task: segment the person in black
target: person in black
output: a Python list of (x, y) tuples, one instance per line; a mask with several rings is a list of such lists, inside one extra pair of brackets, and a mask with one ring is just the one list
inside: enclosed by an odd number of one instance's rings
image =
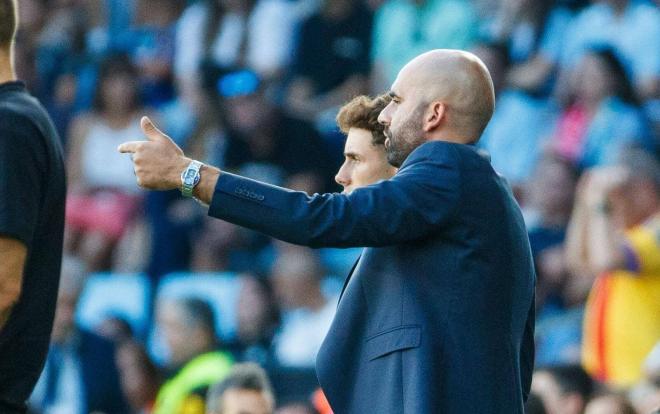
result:
[(65, 197), (65, 176), (61, 144), (55, 129), (45, 110), (36, 99), (29, 95), (23, 83), (17, 81), (13, 66), (13, 45), (17, 22), (17, 0), (0, 0), (0, 414), (25, 413), (25, 404), (42, 370), (47, 353), (57, 297), (62, 251)]
[(221, 103), (220, 109), (226, 129), (226, 143), (224, 147), (223, 161), (225, 168), (245, 173), (249, 168), (257, 166), (270, 173), (269, 181), (276, 183), (278, 175), (281, 179), (290, 181), (296, 178), (312, 185), (310, 192), (336, 189), (333, 177), (337, 167), (331, 156), (329, 148), (310, 122), (289, 116), (277, 107), (268, 95), (265, 83), (257, 74), (249, 70), (239, 70), (227, 74), (219, 79), (217, 89)]
[[(313, 121), (324, 111), (341, 105), (353, 97), (367, 92), (366, 87), (371, 69), (370, 55), (373, 24), (373, 14), (363, 2), (348, 0), (323, 0), (319, 11), (304, 21), (300, 30), (299, 41), (295, 53), (291, 82), (288, 88), (286, 100), (287, 108), (296, 117)], [(331, 121), (334, 128), (334, 116)]]

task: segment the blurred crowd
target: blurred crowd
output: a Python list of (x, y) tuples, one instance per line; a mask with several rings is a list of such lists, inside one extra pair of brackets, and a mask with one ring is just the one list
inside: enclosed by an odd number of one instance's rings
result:
[[(145, 192), (136, 186), (130, 159), (115, 150), (120, 142), (143, 139), (138, 119), (146, 113), (192, 157), (247, 176), (310, 193), (342, 190), (333, 180), (342, 161), (344, 137), (334, 122), (339, 106), (356, 95), (385, 93), (402, 65), (423, 51), (438, 48), (468, 49), (478, 55), (490, 69), (497, 92), (496, 113), (478, 145), (490, 154), (494, 168), (509, 180), (524, 212), (537, 270), (537, 359), (528, 412), (558, 414), (651, 413), (660, 402), (660, 1), (647, 0), (19, 0), (21, 22), (16, 53), (18, 73), (53, 116), (67, 154), (68, 186), (65, 256), (52, 344), (47, 364), (30, 403), (33, 413), (324, 413), (330, 412), (314, 376), (314, 358), (333, 316), (341, 286), (360, 250), (307, 249), (283, 243), (221, 221), (208, 219), (203, 208), (173, 192)], [(126, 289), (92, 290), (91, 282), (121, 285), (138, 280), (145, 293), (141, 308)], [(186, 282), (199, 288), (182, 295)]]

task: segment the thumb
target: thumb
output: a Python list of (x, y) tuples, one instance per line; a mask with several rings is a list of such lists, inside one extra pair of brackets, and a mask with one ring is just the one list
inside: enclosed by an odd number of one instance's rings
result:
[(147, 116), (142, 116), (140, 124), (141, 124), (141, 128), (143, 132), (146, 136), (149, 141), (172, 141), (169, 137), (157, 128), (153, 123)]

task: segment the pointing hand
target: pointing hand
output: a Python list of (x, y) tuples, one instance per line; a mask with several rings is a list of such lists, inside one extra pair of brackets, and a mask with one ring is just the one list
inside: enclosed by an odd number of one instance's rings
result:
[(133, 161), (137, 184), (141, 187), (152, 190), (167, 190), (181, 188), (181, 174), (186, 168), (191, 160), (185, 157), (183, 152), (172, 139), (159, 130), (148, 117), (142, 117), (141, 122), (141, 128), (148, 141), (134, 141), (123, 143), (117, 148), (120, 153), (130, 153)]

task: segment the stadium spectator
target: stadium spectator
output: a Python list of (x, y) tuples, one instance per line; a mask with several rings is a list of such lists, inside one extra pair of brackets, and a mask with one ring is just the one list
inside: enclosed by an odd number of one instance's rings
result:
[(487, 41), (479, 43), (474, 47), (473, 52), (483, 59), (491, 74), (497, 97), (496, 109), (492, 119), (483, 134), (478, 144), (490, 154), (493, 167), (510, 181), (516, 193), (520, 193), (524, 183), (530, 179), (539, 160), (543, 154), (543, 143), (551, 131), (551, 127), (555, 116), (555, 105), (545, 97), (533, 95), (526, 91), (509, 86), (508, 76), (512, 64), (508, 45), (501, 43)]
[(660, 410), (660, 382), (656, 380), (656, 381), (643, 380), (630, 389), (627, 394), (630, 402), (638, 413), (657, 413), (657, 410)]
[(154, 410), (154, 414), (173, 414), (183, 412), (194, 414), (205, 412), (205, 396), (209, 386), (225, 378), (229, 372), (233, 363), (233, 358), (226, 352), (219, 350), (215, 324), (215, 316), (209, 304), (200, 299), (192, 298), (166, 300), (157, 304), (157, 322), (165, 341), (169, 355), (167, 370), (170, 373), (158, 393)]
[(137, 73), (125, 56), (109, 57), (101, 66), (99, 84), (93, 112), (79, 116), (73, 121), (68, 158), (68, 175), (67, 226), (68, 233), (66, 250), (80, 255), (92, 271), (109, 269), (115, 246), (130, 225), (140, 203), (141, 191), (135, 184), (130, 160), (115, 156), (113, 151), (120, 142), (139, 134), (139, 114), (144, 113), (137, 92)]
[(533, 254), (538, 254), (547, 248), (563, 243), (567, 226), (570, 218), (577, 179), (577, 174), (574, 168), (566, 161), (558, 157), (548, 154), (541, 158), (537, 164), (533, 175), (526, 185), (522, 196), (526, 222), (528, 228)]
[(545, 140), (551, 132), (556, 115), (555, 105), (548, 100), (533, 97), (521, 91), (506, 89), (501, 92), (497, 102), (497, 110), (479, 142), (480, 147), (485, 149), (491, 156), (494, 169), (509, 180), (514, 188), (520, 188), (530, 177), (541, 155)]
[(206, 414), (272, 414), (275, 406), (275, 400), (271, 386), (265, 371), (259, 365), (252, 363), (236, 364), (224, 380), (212, 386), (208, 391)]
[(595, 279), (587, 304), (585, 319), (582, 359), (586, 370), (597, 379), (621, 387), (631, 386), (642, 377), (642, 363), (660, 338), (660, 282), (659, 271), (660, 245), (657, 235), (660, 230), (660, 167), (653, 156), (638, 150), (628, 150), (618, 165), (589, 171), (581, 179), (566, 245), (568, 263), (576, 278), (585, 278), (588, 283)]
[(95, 329), (96, 333), (117, 343), (122, 343), (130, 340), (134, 338), (133, 329), (128, 321), (123, 317), (119, 315), (108, 315)]
[(271, 275), (278, 300), (282, 309), (282, 325), (275, 339), (275, 352), (280, 365), (291, 367), (314, 367), (316, 356), (334, 315), (336, 306), (336, 300), (330, 300), (324, 296), (321, 290), (321, 280), (323, 276), (323, 270), (316, 254), (310, 250), (294, 246), (285, 247), (275, 262)]
[(291, 59), (294, 29), (298, 18), (293, 3), (283, 0), (204, 0), (188, 6), (177, 23), (176, 51), (174, 67), (180, 93), (201, 113), (204, 109), (199, 104), (201, 89), (205, 84), (199, 82), (203, 66), (212, 71), (216, 69), (221, 71), (244, 67), (252, 69), (265, 78), (274, 78), (285, 69)]
[(532, 382), (532, 392), (538, 395), (543, 402), (545, 409), (548, 414), (582, 414), (594, 388), (591, 378), (580, 366), (574, 365), (567, 365), (565, 366), (556, 366), (538, 369), (534, 374)]
[[(238, 270), (236, 266), (236, 256), (238, 252), (257, 248), (249, 243), (249, 233), (241, 231), (239, 227), (223, 221), (216, 221), (205, 218), (199, 232), (195, 234), (190, 267), (194, 271), (198, 272), (219, 271), (229, 270), (232, 271)], [(255, 264), (252, 260), (251, 267)], [(252, 268), (251, 270), (255, 271), (258, 269)]]
[(651, 151), (656, 150), (656, 145), (648, 134), (648, 126), (626, 73), (615, 53), (611, 48), (594, 48), (585, 53), (574, 72), (567, 98), (569, 102), (560, 115), (552, 145), (560, 155), (572, 161), (580, 168), (585, 168), (614, 163), (624, 145), (638, 144)]
[(282, 184), (287, 177), (294, 175), (311, 175), (313, 181), (321, 183), (322, 187), (313, 191), (321, 191), (331, 185), (329, 179), (334, 171), (331, 159), (323, 142), (309, 123), (286, 116), (266, 95), (263, 82), (255, 72), (243, 70), (230, 73), (221, 78), (218, 84), (218, 92), (223, 100), (223, 108), (227, 134), (227, 141), (224, 153), (224, 164), (227, 169), (245, 173), (254, 178), (261, 178), (273, 184)]
[(571, 12), (564, 7), (555, 5), (557, 2), (550, 0), (505, 0), (499, 3), (498, 11), (490, 26), (490, 36), (493, 41), (506, 44), (510, 54), (510, 59), (513, 65), (507, 76), (507, 83), (512, 88), (521, 90), (534, 94), (547, 94), (559, 59), (567, 27), (571, 20)]
[(115, 362), (115, 345), (111, 341), (77, 326), (74, 319), (76, 306), (87, 277), (84, 264), (75, 258), (64, 256), (57, 305), (52, 334), (52, 341), (45, 368), (36, 386), (30, 401), (30, 406), (44, 413), (83, 414), (98, 411), (110, 414), (124, 414), (128, 409), (121, 391), (118, 367)]
[(584, 414), (636, 414), (634, 407), (626, 400), (624, 396), (612, 393), (608, 394), (600, 395), (589, 401), (584, 411)]
[(660, 9), (650, 1), (642, 0), (592, 0), (593, 4), (583, 10), (575, 19), (567, 30), (564, 44), (561, 64), (568, 69), (576, 66), (584, 54), (595, 45), (609, 45), (621, 56), (627, 71), (631, 76), (638, 93), (645, 98), (657, 94), (657, 85), (660, 74), (660, 54), (656, 53), (660, 45)]
[(237, 330), (235, 340), (227, 345), (228, 349), (232, 350), (238, 360), (255, 362), (265, 366), (273, 365), (273, 338), (280, 322), (280, 314), (270, 281), (265, 278), (249, 274), (245, 274), (240, 277), (241, 287), (238, 298), (236, 314), (237, 320)]
[(326, 129), (335, 129), (334, 116), (337, 107), (357, 94), (368, 92), (368, 82), (370, 71), (370, 57), (373, 16), (364, 3), (350, 0), (323, 0), (320, 11), (308, 18), (302, 25), (293, 71), (293, 79), (288, 89), (287, 98), (288, 109), (297, 117), (311, 121), (323, 122), (318, 117), (329, 110), (333, 113), (326, 120)]
[(128, 402), (132, 413), (137, 414), (146, 414), (152, 412), (158, 390), (161, 384), (161, 375), (157, 368), (150, 359), (142, 345), (132, 340), (128, 340), (119, 345), (116, 355), (116, 359), (119, 370), (120, 378), (120, 382), (123, 394)]
[(312, 405), (308, 402), (301, 401), (299, 402), (290, 402), (282, 405), (276, 409), (275, 414), (318, 414)]
[(48, 111), (52, 117), (63, 144), (67, 149), (68, 145), (68, 135), (71, 121), (75, 114), (78, 84), (78, 79), (74, 73), (69, 72), (59, 75), (54, 81), (54, 85), (52, 95), (46, 98), (45, 104)]
[(372, 56), (374, 68), (373, 90), (379, 91), (387, 90), (404, 64), (422, 52), (438, 48), (469, 49), (476, 38), (478, 25), (471, 2), (458, 0), (388, 0), (376, 11), (373, 37), (374, 41)]
[(501, 91), (506, 85), (506, 80), (507, 74), (511, 65), (511, 61), (508, 48), (505, 43), (490, 41), (481, 41), (474, 45), (471, 51), (482, 60), (487, 67), (491, 75), (495, 91), (496, 97), (499, 97)]
[(582, 309), (580, 300), (574, 300), (570, 294), (571, 282), (564, 255), (564, 239), (571, 212), (575, 187), (577, 178), (575, 171), (569, 163), (552, 155), (546, 155), (539, 160), (533, 176), (526, 184), (522, 192), (523, 207), (532, 251), (535, 261), (537, 276), (536, 301), (537, 305), (536, 348), (536, 363), (542, 365), (566, 363), (578, 362), (581, 336)]
[(575, 286), (575, 281), (568, 269), (564, 252), (564, 244), (559, 244), (543, 250), (535, 258), (538, 282), (537, 297), (537, 323), (535, 331), (535, 365), (540, 366), (579, 363), (581, 352), (582, 330), (584, 315), (584, 303), (586, 296), (583, 286)]
[(135, 23), (127, 35), (127, 43), (124, 47), (130, 55), (133, 62), (138, 68), (140, 84), (140, 91), (146, 106), (160, 107), (174, 99), (176, 95), (173, 70), (175, 51), (176, 29), (176, 22), (181, 12), (181, 2), (174, 0), (135, 0)]
[(88, 46), (87, 41), (94, 24), (90, 4), (82, 4), (78, 2), (58, 0), (53, 2), (42, 11), (44, 17), (41, 25), (33, 27), (32, 30), (36, 30), (35, 58), (35, 67), (39, 89), (39, 95), (45, 98), (53, 95), (57, 77), (66, 72), (72, 72), (79, 76), (86, 65), (85, 61), (88, 57)]

